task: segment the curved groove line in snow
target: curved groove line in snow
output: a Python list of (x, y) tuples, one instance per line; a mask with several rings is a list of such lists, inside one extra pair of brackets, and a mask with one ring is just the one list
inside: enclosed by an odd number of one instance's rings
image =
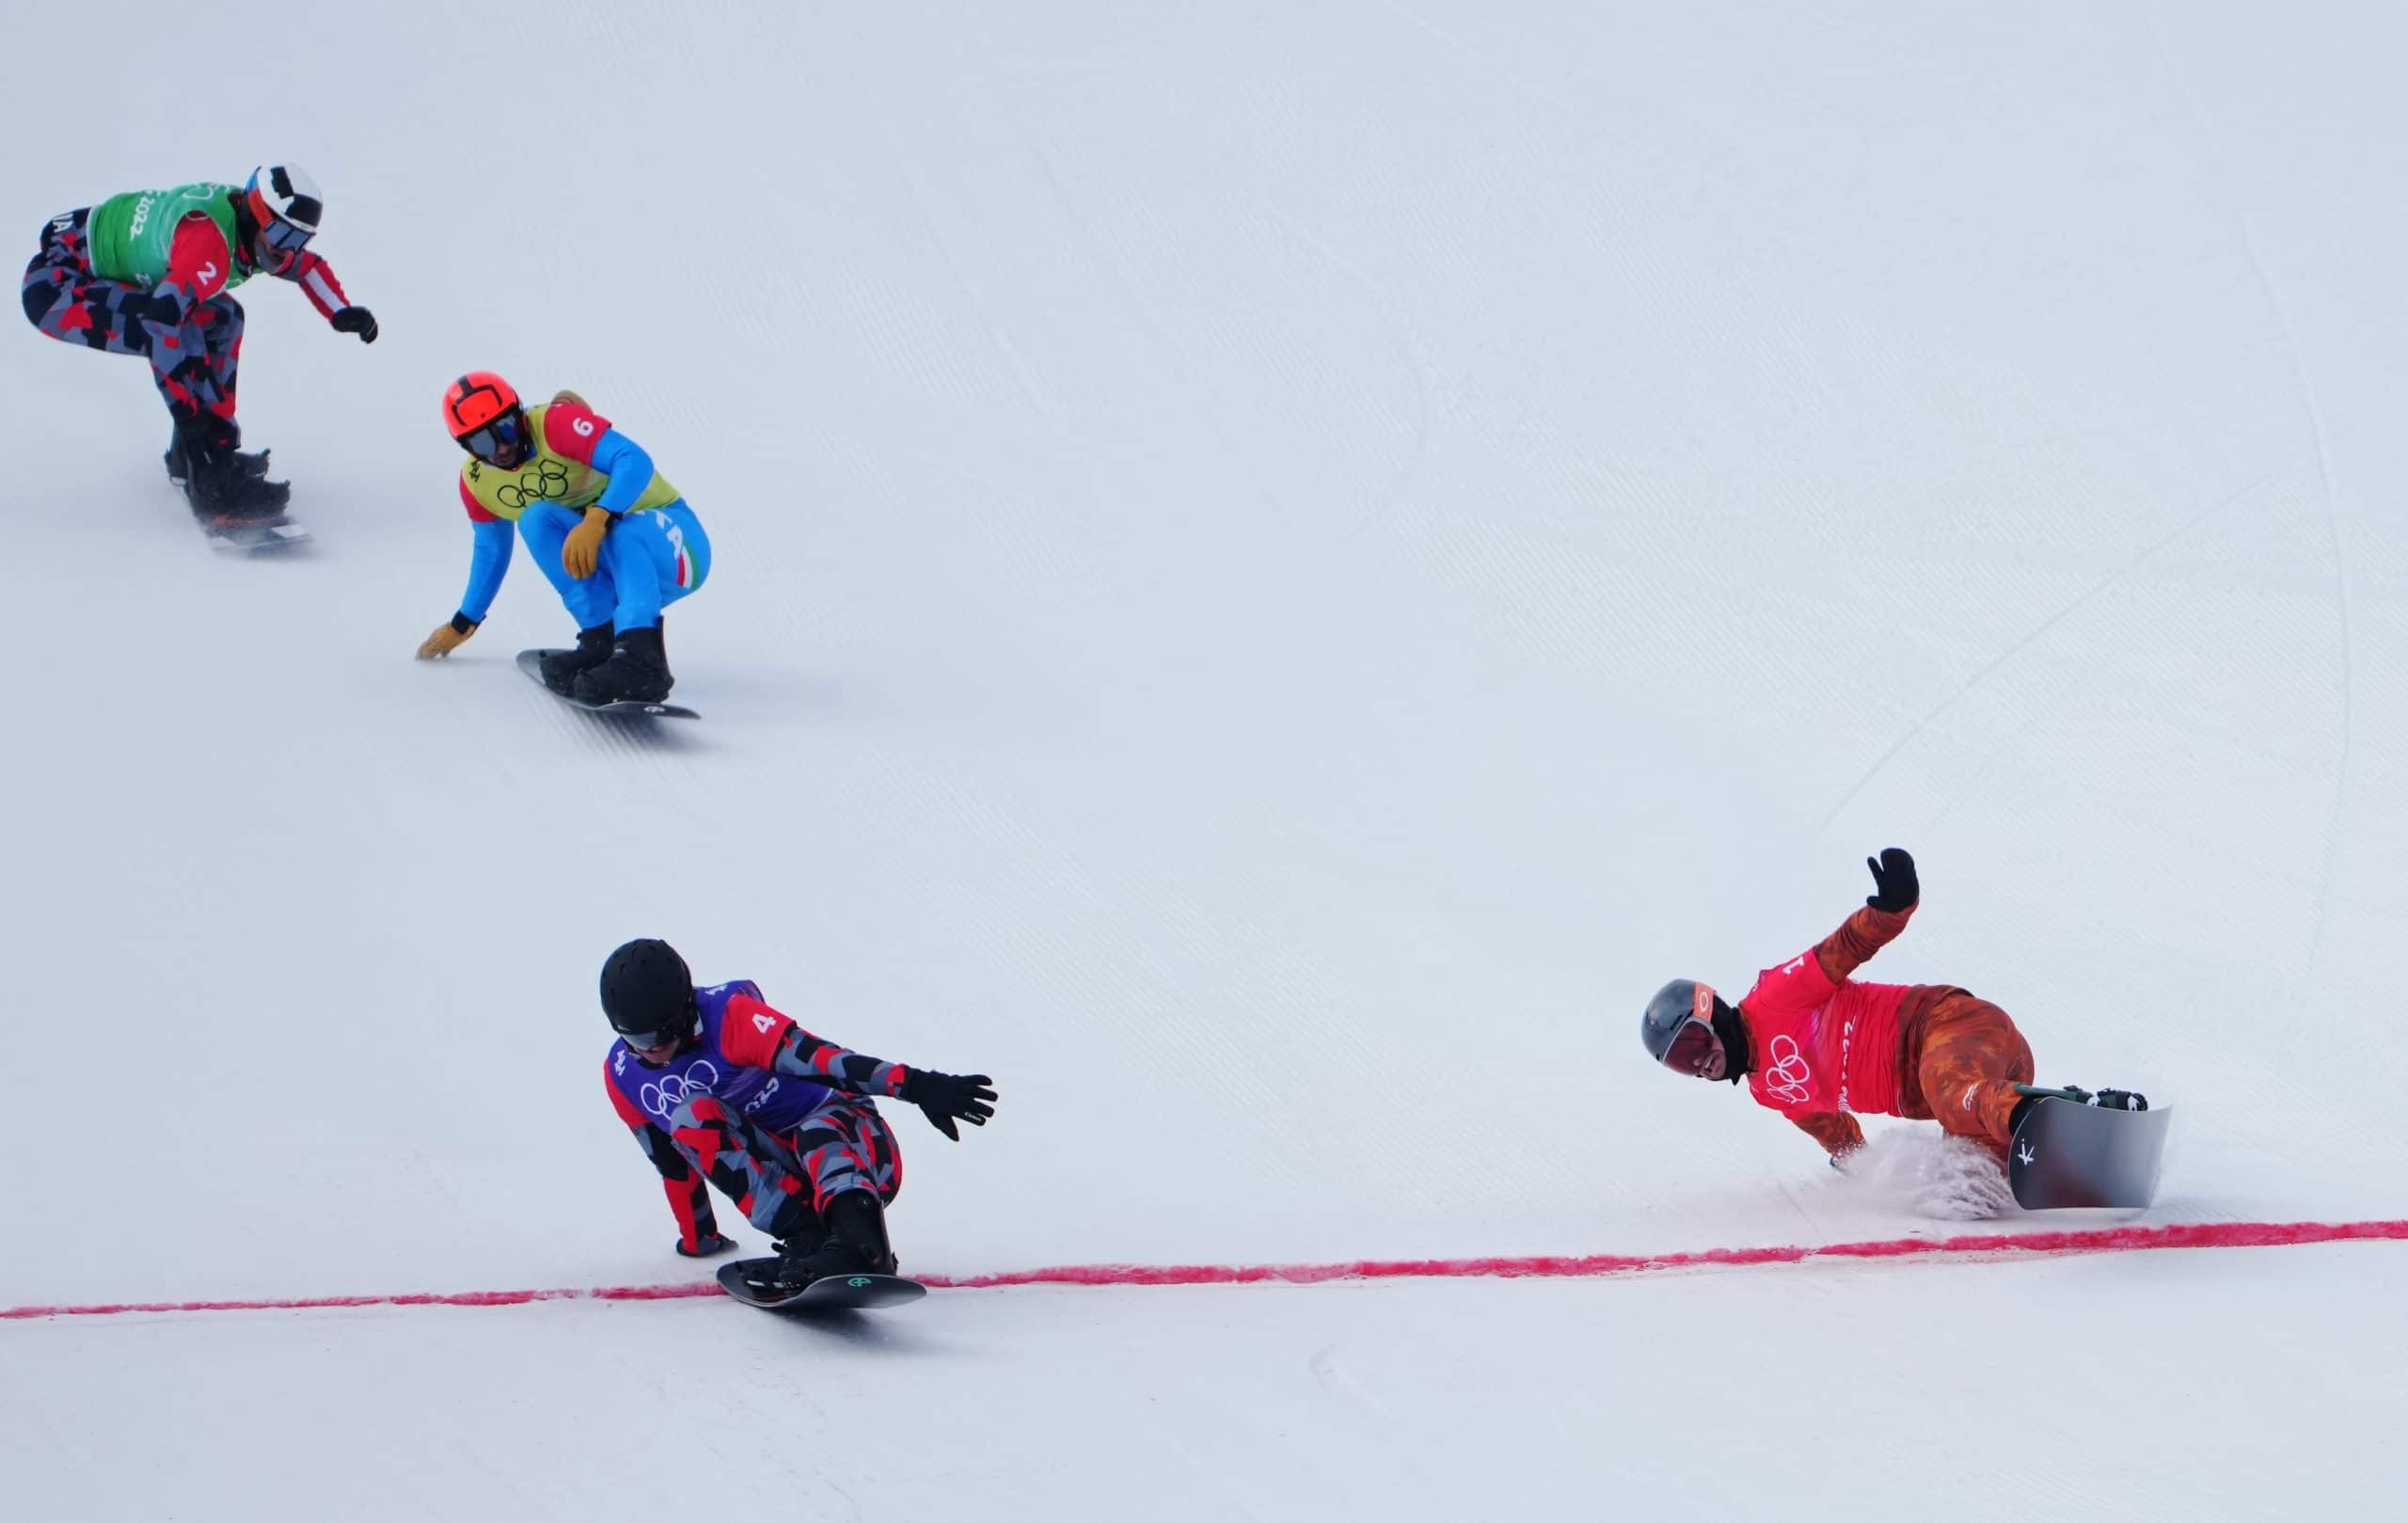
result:
[[(1259, 1265), (1070, 1265), (957, 1277), (921, 1277), (933, 1289), (972, 1289), (1041, 1285), (1142, 1286), (1275, 1283), (1308, 1284), (1386, 1278), (1604, 1277), (1687, 1269), (1763, 1266), (1842, 1259), (1984, 1260), (2011, 1255), (2054, 1255), (2186, 1248), (2287, 1246), (2341, 1242), (2408, 1240), (2408, 1219), (2342, 1223), (2206, 1223), (1897, 1239), (1828, 1245), (1706, 1249), (1656, 1255), (1538, 1256)], [(433, 1306), (496, 1307), (551, 1301), (644, 1301), (721, 1296), (714, 1281), (667, 1284), (208, 1301), (0, 1307), (0, 1321), (129, 1314)]]
[(1824, 834), (1914, 740), (2009, 661), (2199, 527), (2268, 484), (2274, 478), (2261, 477), (2204, 507), (2149, 543), (1980, 665), (1961, 684), (1902, 732), (1830, 809), (1817, 826), (1817, 835)]

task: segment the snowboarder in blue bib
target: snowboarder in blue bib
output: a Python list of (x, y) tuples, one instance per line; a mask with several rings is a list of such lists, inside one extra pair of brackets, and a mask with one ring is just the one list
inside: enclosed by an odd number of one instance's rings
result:
[(644, 938), (619, 946), (607, 960), (600, 977), (601, 1004), (616, 1037), (606, 1056), (604, 1079), (613, 1106), (660, 1176), (679, 1229), (676, 1250), (687, 1257), (709, 1257), (734, 1245), (716, 1230), (709, 1189), (729, 1197), (753, 1226), (780, 1240), (776, 1279), (796, 1291), (829, 1276), (896, 1273), (883, 1216), (902, 1183), (900, 1150), (873, 1099), (887, 1096), (916, 1106), (947, 1136), (958, 1141), (958, 1120), (982, 1127), (992, 1115), (996, 1092), (986, 1075), (958, 1076), (885, 1062), (825, 1042), (766, 1003), (757, 985), (746, 979), (696, 989), (685, 960), (665, 942)]

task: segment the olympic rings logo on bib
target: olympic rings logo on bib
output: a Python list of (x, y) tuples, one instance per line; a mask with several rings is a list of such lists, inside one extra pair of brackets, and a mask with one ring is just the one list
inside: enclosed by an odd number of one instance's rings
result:
[(521, 511), (532, 502), (561, 498), (568, 495), (568, 468), (559, 461), (547, 458), (540, 461), (534, 468), (521, 473), (515, 482), (503, 484), (496, 490), (496, 497), (502, 506), (514, 512)]
[(665, 1119), (680, 1106), (695, 1099), (712, 1094), (721, 1076), (709, 1060), (697, 1060), (681, 1074), (669, 1074), (656, 1082), (647, 1082), (640, 1090), (639, 1103), (648, 1114)]
[(1796, 1041), (1785, 1034), (1774, 1038), (1768, 1049), (1772, 1065), (1765, 1073), (1766, 1092), (1787, 1104), (1801, 1104), (1812, 1098), (1813, 1074)]

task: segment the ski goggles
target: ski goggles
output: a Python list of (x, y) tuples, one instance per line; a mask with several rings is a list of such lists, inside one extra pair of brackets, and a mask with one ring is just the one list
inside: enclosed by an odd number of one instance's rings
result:
[(659, 1030), (652, 1032), (619, 1032), (627, 1047), (641, 1055), (673, 1047), (695, 1030), (695, 1016), (689, 1012), (675, 1016)]
[(293, 270), (303, 249), (313, 235), (313, 231), (280, 220), (261, 221), (250, 251), (255, 263), (274, 274), (286, 275)]
[(528, 435), (524, 412), (513, 407), (474, 431), (459, 436), (457, 441), (468, 452), (485, 462), (496, 462), (507, 456), (515, 456), (526, 445)]
[(1711, 988), (1702, 983), (1696, 986), (1692, 1013), (1676, 1032), (1665, 1050), (1661, 1059), (1663, 1066), (1687, 1075), (1702, 1076), (1705, 1065), (1719, 1046), (1719, 1039), (1711, 1028), (1715, 996)]
[(259, 238), (266, 246), (289, 257), (299, 252), (314, 235), (314, 230), (279, 219), (263, 220), (259, 227)]

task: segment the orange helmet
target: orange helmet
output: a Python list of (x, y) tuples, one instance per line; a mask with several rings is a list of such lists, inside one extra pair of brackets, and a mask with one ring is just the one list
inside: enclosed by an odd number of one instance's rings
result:
[(507, 381), (492, 372), (477, 371), (462, 374), (448, 389), (443, 402), (445, 420), (450, 434), (457, 441), (520, 408), (520, 397)]

